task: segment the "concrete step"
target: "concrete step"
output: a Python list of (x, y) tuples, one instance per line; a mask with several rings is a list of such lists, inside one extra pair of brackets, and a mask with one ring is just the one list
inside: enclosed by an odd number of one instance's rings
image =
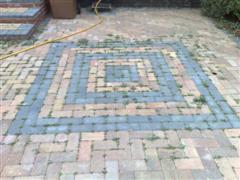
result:
[(25, 39), (30, 37), (33, 33), (36, 28), (42, 20), (43, 20), (47, 13), (47, 5), (46, 0), (0, 0), (0, 39)]
[(40, 6), (46, 3), (45, 2), (44, 0), (0, 0), (0, 7), (33, 7)]
[(25, 39), (29, 38), (32, 34), (34, 30), (36, 25), (35, 24), (31, 24), (13, 23), (0, 23), (0, 30), (1, 28), (0, 35), (0, 39)]
[(46, 8), (42, 7), (0, 7), (0, 23), (37, 23), (41, 20), (42, 20), (46, 13)]
[(0, 0), (0, 3), (38, 3), (44, 0)]

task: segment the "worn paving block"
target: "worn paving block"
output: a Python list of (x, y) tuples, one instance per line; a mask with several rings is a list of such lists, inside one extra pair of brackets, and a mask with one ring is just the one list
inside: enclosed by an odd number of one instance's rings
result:
[(64, 174), (68, 174), (81, 173), (89, 173), (89, 166), (90, 166), (89, 162), (65, 162), (67, 163), (63, 163), (62, 166), (62, 171), (60, 171)]
[(201, 161), (201, 159), (197, 158), (190, 158), (188, 159), (179, 159), (175, 160), (175, 164), (178, 170), (179, 169), (204, 169), (204, 167)]
[(138, 180), (149, 179), (153, 180), (164, 179), (164, 176), (162, 171), (136, 171), (135, 174), (135, 179)]
[(75, 180), (89, 179), (104, 180), (104, 174), (98, 173), (94, 173), (90, 174), (78, 174), (75, 176)]
[(5, 166), (1, 174), (1, 176), (11, 176), (9, 177), (13, 176), (11, 177), (16, 176), (25, 176), (30, 175), (31, 170), (33, 166), (31, 164), (27, 164), (25, 165), (9, 165)]
[(105, 176), (105, 179), (107, 180), (118, 179), (119, 177), (119, 171), (118, 162), (116, 161), (106, 161), (105, 164), (106, 168), (106, 172), (107, 172)]

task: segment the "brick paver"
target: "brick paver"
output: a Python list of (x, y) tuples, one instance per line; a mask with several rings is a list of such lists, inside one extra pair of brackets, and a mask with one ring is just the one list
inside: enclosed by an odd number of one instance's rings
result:
[[(136, 42), (98, 43), (97, 45), (85, 47), (79, 47), (72, 44), (61, 43), (53, 44), (50, 48), (42, 65), (39, 70), (35, 80), (30, 89), (23, 103), (26, 106), (21, 106), (7, 133), (9, 134), (33, 134), (70, 132), (99, 131), (130, 130), (150, 130), (195, 128), (197, 122), (199, 129), (214, 128), (212, 129), (238, 127), (240, 120), (236, 114), (225, 101), (216, 88), (204, 73), (196, 62), (191, 60), (186, 50), (181, 43), (166, 43), (156, 41), (152, 42)], [(48, 98), (53, 94), (49, 92), (55, 86), (59, 87), (53, 103), (49, 105)], [(65, 72), (71, 72), (71, 76), (64, 77)], [(44, 113), (46, 109), (49, 113)]]
[[(240, 179), (240, 173), (240, 106), (239, 49), (236, 43), (225, 33), (215, 28), (211, 21), (200, 15), (198, 10), (164, 10), (144, 9), (140, 11), (136, 9), (116, 9), (116, 16), (104, 15), (108, 21), (97, 29), (83, 35), (93, 42), (81, 43), (82, 35), (36, 49), (1, 62), (1, 135), (0, 139), (1, 147), (1, 179), (122, 179)], [(63, 34), (70, 30), (76, 29), (80, 24), (87, 25), (92, 22), (93, 15), (89, 14), (85, 19), (81, 17), (72, 21), (60, 20), (62, 21), (50, 20), (45, 31), (37, 38), (41, 40)], [(19, 47), (13, 46), (7, 50), (14, 50)]]

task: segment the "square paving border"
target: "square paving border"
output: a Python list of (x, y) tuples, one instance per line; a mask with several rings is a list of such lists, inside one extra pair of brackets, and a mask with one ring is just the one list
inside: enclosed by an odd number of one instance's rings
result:
[[(185, 47), (179, 42), (128, 42), (93, 43), (86, 46), (79, 47), (74, 44), (66, 43), (58, 43), (52, 44), (46, 57), (45, 60), (39, 70), (35, 80), (30, 89), (24, 101), (10, 127), (7, 134), (40, 134), (49, 133), (72, 132), (104, 131), (117, 130), (151, 130), (174, 129), (196, 128), (201, 129), (213, 129), (236, 128), (240, 128), (240, 119), (228, 104), (208, 77), (202, 70), (198, 63), (191, 59)], [(150, 97), (141, 100), (141, 104), (146, 104), (150, 106), (145, 109), (136, 110), (135, 114), (131, 113), (127, 114), (123, 110), (121, 115), (117, 114), (101, 115), (97, 114), (92, 110), (93, 114), (88, 114), (91, 110), (84, 109), (78, 113), (74, 113), (66, 116), (62, 110), (62, 116), (57, 113), (58, 117), (53, 115), (44, 117), (39, 115), (44, 104), (45, 99), (48, 95), (55, 74), (56, 74), (61, 58), (63, 58), (65, 50), (78, 49), (77, 56), (81, 56), (103, 54), (105, 48), (115, 50), (124, 49), (123, 54), (135, 53), (137, 57), (151, 59), (151, 54), (154, 54), (153, 49), (161, 48), (163, 52), (169, 53), (174, 59), (161, 58), (161, 52), (159, 58), (164, 62), (168, 61), (182, 68), (178, 73), (184, 72), (183, 77), (187, 76), (191, 79), (185, 82), (193, 82), (197, 89), (196, 93), (205, 97), (206, 103), (202, 108), (194, 107), (188, 100), (188, 98), (171, 99), (169, 103), (166, 99), (162, 102)], [(61, 101), (66, 105), (74, 102), (73, 106), (80, 107), (84, 104), (84, 97), (81, 103), (74, 100), (69, 100), (63, 96)], [(185, 110), (194, 110), (192, 114), (188, 112), (186, 113), (182, 112), (181, 107), (176, 106), (173, 110), (170, 106), (178, 103), (187, 104)], [(69, 69), (72, 75), (68, 82), (77, 77), (74, 69)], [(160, 106), (164, 106), (163, 112), (161, 108), (152, 107), (154, 104), (147, 104), (152, 101)], [(118, 58), (115, 53), (105, 52), (112, 59)], [(173, 67), (169, 66), (170, 72), (170, 76), (175, 73)], [(72, 59), (76, 59), (76, 63), (81, 63), (75, 55)], [(103, 104), (108, 104), (106, 100), (98, 100)], [(121, 102), (120, 106), (129, 107)], [(73, 68), (77, 68), (79, 64), (75, 64)], [(179, 60), (179, 62), (175, 61), (171, 62), (171, 60)], [(87, 69), (84, 75), (88, 75)], [(71, 89), (71, 84), (67, 90)], [(82, 88), (77, 90), (82, 92)], [(164, 77), (162, 80), (167, 81)], [(161, 74), (157, 75), (161, 78)], [(162, 85), (159, 83), (160, 89)], [(119, 102), (115, 102), (117, 106)], [(105, 108), (100, 111), (105, 111)], [(172, 111), (177, 109), (177, 112)], [(105, 112), (112, 112), (107, 110)], [(79, 96), (78, 92), (76, 95)]]
[(123, 65), (125, 66), (119, 65), (107, 65), (106, 68), (106, 80), (104, 81), (111, 82), (132, 82), (140, 80), (137, 74), (136, 65)]
[[(113, 60), (117, 61), (124, 58), (140, 58), (149, 59), (153, 64), (154, 71), (159, 75), (158, 80), (160, 88), (159, 91), (143, 92), (130, 92), (126, 94), (130, 97), (127, 100), (127, 101), (136, 99), (137, 103), (139, 101), (144, 101), (148, 102), (153, 101), (172, 101), (170, 100), (179, 101), (183, 101), (183, 99), (179, 91), (178, 91), (176, 83), (167, 65), (162, 56), (158, 56), (154, 53), (129, 53), (126, 55), (122, 53), (118, 53), (111, 56), (107, 54), (103, 53), (99, 54), (91, 54), (90, 58), (86, 55), (83, 57), (78, 57), (81, 55), (77, 55), (75, 63), (73, 69), (74, 76), (71, 81), (68, 92), (66, 100), (67, 103), (99, 103), (111, 103), (115, 101), (124, 103), (125, 102), (123, 98), (125, 94), (114, 91), (115, 92), (109, 92), (106, 94), (97, 92), (95, 93), (87, 93), (87, 83), (89, 68), (89, 63), (91, 60), (98, 59), (100, 60), (105, 59), (105, 61), (109, 60)], [(160, 65), (164, 68), (164, 73), (159, 69), (155, 68)], [(72, 92), (77, 92), (77, 96), (73, 97), (70, 95), (74, 93)], [(83, 65), (82, 69), (78, 68)], [(100, 101), (96, 101), (97, 98)], [(161, 64), (158, 62), (162, 62)], [(139, 99), (135, 98), (138, 97)]]

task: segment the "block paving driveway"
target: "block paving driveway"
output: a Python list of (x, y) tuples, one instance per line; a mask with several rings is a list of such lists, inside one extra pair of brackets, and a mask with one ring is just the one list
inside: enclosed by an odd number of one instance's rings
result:
[[(190, 9), (175, 10), (163, 9), (119, 9), (103, 14), (106, 22), (96, 29), (78, 36), (44, 46), (5, 60), (0, 63), (1, 67), (1, 162), (0, 167), (1, 179), (98, 179), (121, 180), (138, 179), (240, 179), (240, 43), (236, 38), (216, 28), (213, 22), (200, 14), (200, 10)], [(73, 20), (50, 20), (43, 31), (31, 40), (8, 46), (2, 43), (1, 54), (19, 49), (30, 43), (35, 43), (59, 36), (89, 25), (96, 20), (94, 15), (84, 10), (82, 15)]]

